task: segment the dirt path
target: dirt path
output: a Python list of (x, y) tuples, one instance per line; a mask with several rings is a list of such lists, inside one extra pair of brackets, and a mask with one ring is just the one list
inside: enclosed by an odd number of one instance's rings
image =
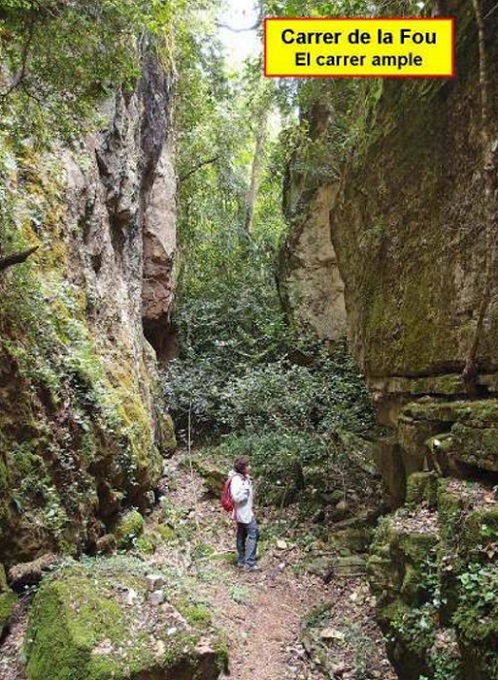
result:
[(285, 512), (274, 513), (271, 518), (260, 513), (258, 519), (262, 533), (260, 571), (252, 573), (242, 572), (235, 566), (234, 531), (232, 522), (222, 511), (218, 499), (207, 495), (202, 479), (185, 465), (179, 468), (179, 458), (170, 463), (164, 490), (169, 503), (179, 511), (185, 526), (195, 527), (193, 546), (178, 552), (162, 549), (149, 558), (157, 568), (171, 566), (174, 561), (198, 580), (196, 597), (209, 608), (214, 623), (224, 629), (229, 638), (230, 676), (236, 680), (307, 680), (325, 678), (396, 680), (396, 676), (385, 655), (381, 634), (373, 620), (373, 601), (364, 577), (337, 577), (328, 585), (302, 568), (308, 557), (295, 539), (303, 532), (303, 527), (292, 525)]
[[(222, 511), (218, 497), (207, 496), (203, 480), (189, 469), (181, 455), (169, 461), (163, 484), (164, 499), (161, 510), (156, 510), (147, 522), (147, 536), (159, 528), (171, 527), (171, 540), (150, 555), (138, 554), (154, 568), (169, 574), (172, 594), (176, 583), (182, 583), (181, 592), (189, 592), (187, 605), (195, 617), (210, 616), (213, 624), (225, 632), (229, 640), (230, 677), (234, 680), (319, 680), (324, 679), (361, 680), (371, 679), (396, 680), (396, 676), (386, 657), (381, 634), (374, 621), (373, 601), (363, 576), (335, 577), (329, 584), (310, 573), (308, 567), (315, 557), (309, 526), (297, 523), (292, 510), (258, 513), (262, 533), (260, 571), (251, 573), (240, 571), (235, 564), (235, 539), (233, 521)], [(27, 597), (19, 606), (11, 623), (10, 631), (0, 649), (0, 678), (7, 680), (26, 680), (23, 664), (22, 645), (26, 624)]]

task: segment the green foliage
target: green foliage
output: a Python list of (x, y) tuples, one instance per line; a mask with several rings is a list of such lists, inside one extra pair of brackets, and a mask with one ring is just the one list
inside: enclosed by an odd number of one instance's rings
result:
[[(77, 132), (78, 122), (92, 114), (95, 103), (110, 95), (116, 86), (126, 82), (133, 83), (138, 75), (137, 37), (145, 28), (152, 3), (138, 0), (106, 0), (102, 1), (84, 0), (62, 4), (53, 0), (34, 0), (29, 2), (12, 1), (0, 12), (0, 55), (7, 68), (0, 98), (0, 118), (2, 127), (15, 135), (36, 134), (48, 139), (56, 129), (65, 135)], [(17, 113), (22, 108), (24, 114), (21, 120)]]
[[(233, 74), (224, 62), (216, 39), (208, 32), (201, 49), (192, 37), (186, 48), (198, 54), (196, 63), (180, 61), (180, 103), (178, 107), (180, 198), (180, 239), (183, 253), (174, 318), (179, 340), (180, 356), (170, 363), (165, 381), (167, 396), (177, 428), (185, 442), (189, 426), (195, 435), (218, 439), (223, 434), (222, 454), (251, 453), (258, 474), (264, 480), (266, 498), (290, 501), (305, 482), (315, 487), (319, 465), (332, 472), (330, 483), (336, 486), (350, 449), (365, 460), (365, 452), (356, 440), (352, 447), (340, 439), (346, 431), (367, 436), (373, 425), (373, 414), (364, 382), (341, 343), (330, 357), (314, 339), (301, 338), (287, 323), (276, 286), (276, 257), (287, 226), (281, 212), (283, 177), (290, 152), (307, 136), (294, 127), (277, 139), (270, 116), (269, 133), (261, 158), (262, 173), (251, 234), (245, 230), (246, 201), (254, 155), (255, 142), (265, 110), (272, 111), (279, 93), (261, 78), (259, 64), (247, 63), (241, 74)], [(365, 470), (358, 477), (365, 482)], [(321, 165), (313, 158), (314, 167)]]
[(265, 12), (268, 16), (313, 16), (317, 17), (344, 16), (415, 16), (421, 12), (421, 8), (425, 4), (430, 8), (429, 3), (420, 3), (416, 0), (378, 0), (371, 2), (364, 0), (329, 0), (325, 2), (318, 0), (264, 0), (263, 5)]
[[(329, 678), (334, 675), (334, 668), (337, 664), (337, 646), (348, 649), (347, 655), (354, 664), (354, 677), (358, 680), (364, 680), (370, 676), (369, 671), (372, 659), (375, 653), (375, 644), (363, 626), (355, 621), (346, 619), (342, 622), (340, 628), (336, 629), (337, 623), (333, 605), (329, 603), (317, 608), (307, 615), (304, 621), (302, 636), (307, 642), (306, 649), (312, 648), (313, 656), (320, 659), (323, 668)], [(331, 645), (331, 641), (323, 638), (319, 633), (332, 626), (337, 634)]]
[(496, 597), (498, 586), (498, 565), (492, 564), (471, 563), (467, 565), (466, 570), (457, 577), (460, 583), (459, 594), (459, 606), (453, 617), (453, 621), (460, 631), (463, 638), (468, 641), (482, 641), (491, 636), (498, 636), (498, 603)]
[(58, 135), (67, 140), (80, 136), (82, 131), (98, 124), (97, 106), (121, 88), (126, 93), (132, 92), (140, 75), (142, 52), (152, 42), (169, 68), (173, 70), (175, 58), (186, 61), (192, 54), (189, 45), (201, 24), (198, 9), (205, 6), (204, 0), (167, 2), (160, 0), (78, 0), (62, 3), (55, 0), (8, 0), (0, 10), (0, 58), (5, 67), (0, 82), (0, 130), (9, 132), (15, 139), (30, 135), (35, 142), (48, 145)]
[(440, 586), (438, 576), (436, 554), (432, 552), (417, 569), (421, 580), (418, 591), (423, 595), (419, 606), (415, 606), (408, 609), (401, 609), (398, 616), (394, 617), (391, 622), (392, 627), (401, 638), (409, 649), (422, 657), (431, 649), (435, 641), (438, 622), (438, 613), (441, 602)]
[(267, 432), (267, 428), (319, 435), (342, 431), (366, 434), (373, 425), (373, 413), (368, 407), (368, 394), (362, 378), (347, 352), (345, 344), (340, 342), (331, 354), (320, 348), (314, 354), (308, 352), (308, 359), (314, 358), (310, 366), (294, 365), (286, 356), (273, 362), (257, 366), (240, 377), (229, 379), (223, 397), (225, 401), (222, 408), (221, 419), (234, 431)]
[(230, 589), (230, 593), (231, 599), (235, 602), (239, 604), (246, 604), (249, 602), (251, 595), (249, 589), (243, 586), (233, 585)]

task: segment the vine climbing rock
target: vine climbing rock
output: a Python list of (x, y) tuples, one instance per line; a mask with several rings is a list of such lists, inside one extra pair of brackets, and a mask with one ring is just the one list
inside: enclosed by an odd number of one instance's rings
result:
[(492, 489), (480, 483), (451, 479), (437, 479), (433, 473), (415, 473), (409, 479), (407, 493), (410, 505), (382, 521), (376, 534), (368, 564), (369, 580), (377, 601), (377, 618), (386, 636), (389, 656), (400, 678), (404, 680), (416, 680), (423, 675), (429, 677), (460, 678), (464, 680), (487, 680), (498, 677), (498, 662), (495, 645), (498, 638), (498, 608), (496, 604), (496, 585), (498, 578), (496, 563), (498, 527), (498, 503)]

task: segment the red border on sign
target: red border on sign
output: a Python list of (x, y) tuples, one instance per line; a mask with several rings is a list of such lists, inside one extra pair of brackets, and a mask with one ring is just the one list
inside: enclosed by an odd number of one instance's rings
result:
[[(427, 18), (421, 17), (302, 17), (290, 16), (288, 17), (265, 17), (264, 22), (264, 77), (271, 78), (285, 77), (300, 78), (413, 78), (419, 79), (424, 78), (449, 79), (456, 77), (456, 52), (455, 29), (455, 16)], [(286, 21), (294, 20), (304, 21), (308, 20), (317, 21), (325, 20), (344, 21), (353, 21), (357, 20), (366, 21), (387, 21), (391, 20), (414, 21), (451, 21), (452, 58), (450, 75), (433, 74), (415, 75), (410, 74), (388, 75), (377, 75), (363, 74), (353, 75), (345, 74), (341, 75), (327, 74), (305, 74), (301, 75), (291, 74), (267, 74), (267, 21)]]

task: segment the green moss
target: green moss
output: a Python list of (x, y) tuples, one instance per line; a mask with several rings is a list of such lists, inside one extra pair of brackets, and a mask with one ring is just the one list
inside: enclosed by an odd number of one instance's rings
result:
[(458, 529), (462, 513), (465, 507), (465, 501), (459, 494), (450, 491), (448, 487), (451, 482), (449, 479), (440, 479), (438, 483), (438, 493), (437, 498), (440, 529), (441, 536), (449, 549), (454, 545), (458, 537), (459, 533)]
[(169, 414), (164, 414), (159, 419), (159, 426), (160, 444), (161, 454), (164, 456), (171, 455), (177, 447), (177, 442), (175, 433), (173, 420)]
[[(46, 680), (49, 676), (53, 680), (88, 680), (87, 668), (90, 661), (92, 648), (107, 637), (121, 641), (123, 637), (123, 631), (119, 629), (120, 620), (119, 611), (114, 603), (102, 601), (92, 581), (82, 573), (77, 572), (66, 582), (55, 581), (49, 583), (40, 590), (35, 599), (26, 636), (27, 672), (30, 680)], [(72, 608), (72, 602), (81, 603), (81, 607)], [(125, 677), (115, 673), (114, 677), (119, 678)]]
[(179, 607), (179, 609), (188, 622), (193, 625), (199, 625), (202, 627), (209, 627), (212, 620), (211, 614), (208, 608), (202, 604), (193, 604), (183, 607)]
[(456, 423), (452, 429), (453, 440), (451, 450), (458, 459), (470, 465), (486, 470), (494, 472), (498, 472), (498, 427), (480, 427), (479, 420), (471, 420), (468, 426), (461, 423)]
[[(204, 628), (207, 622), (201, 610), (193, 611), (191, 618), (196, 627), (192, 629), (171, 619), (148, 603), (148, 585), (142, 563), (129, 560), (98, 560), (88, 566), (77, 565), (59, 572), (43, 584), (33, 602), (26, 638), (27, 669), (29, 680), (116, 680), (128, 680), (132, 677), (169, 678), (198, 678), (201, 662), (197, 650), (201, 637), (198, 627)], [(202, 661), (202, 668), (209, 675), (216, 663), (224, 663), (222, 653), (215, 650), (210, 659)]]
[(214, 651), (217, 657), (217, 665), (220, 673), (228, 674), (229, 668), (229, 654), (228, 643), (226, 638), (220, 636), (215, 640), (214, 647)]
[(6, 592), (8, 589), (6, 574), (4, 566), (0, 563), (0, 593)]
[(192, 459), (192, 466), (203, 479), (206, 487), (209, 492), (215, 496), (220, 497), (227, 477), (226, 470), (221, 470), (214, 467), (212, 463), (203, 459)]
[(134, 541), (134, 545), (136, 549), (145, 554), (151, 555), (155, 553), (158, 546), (158, 537), (153, 534), (149, 534), (140, 536)]
[(2, 635), (5, 627), (17, 603), (18, 598), (16, 594), (11, 591), (0, 593), (0, 638)]
[(123, 515), (119, 520), (115, 528), (114, 532), (117, 542), (118, 548), (128, 548), (132, 546), (135, 540), (143, 534), (145, 527), (145, 521), (142, 515), (136, 510), (131, 510)]
[(106, 337), (95, 340), (88, 326), (89, 293), (84, 287), (71, 283), (68, 273), (73, 235), (68, 233), (66, 195), (60, 164), (25, 147), (21, 158), (17, 158), (17, 172), (12, 171), (13, 154), (7, 167), (3, 167), (4, 154), (0, 154), (0, 171), (10, 177), (16, 190), (7, 192), (6, 221), (1, 226), (12, 250), (38, 245), (38, 252), (24, 264), (15, 268), (0, 283), (0, 374), (2, 410), (0, 414), (0, 550), (8, 562), (31, 559), (42, 547), (70, 552), (89, 543), (98, 503), (96, 478), (123, 492), (125, 503), (138, 505), (144, 490), (152, 488), (160, 477), (160, 456), (155, 446), (149, 390), (150, 376), (146, 366), (137, 367), (129, 347), (122, 347), (119, 336), (112, 347), (103, 347)]
[(489, 542), (489, 537), (498, 538), (498, 507), (484, 507), (470, 511), (462, 521), (462, 529), (460, 533), (460, 549), (463, 554), (472, 554), (475, 549)]
[(176, 536), (175, 532), (173, 528), (167, 525), (159, 525), (156, 530), (161, 540), (162, 541), (168, 543), (176, 540)]
[(415, 564), (421, 565), (426, 559), (431, 550), (437, 543), (438, 537), (431, 533), (401, 532), (397, 540), (397, 546), (403, 555), (411, 560)]
[(424, 502), (431, 507), (435, 507), (437, 500), (437, 475), (433, 472), (419, 472), (413, 474), (408, 477), (406, 499), (406, 503), (413, 507)]

